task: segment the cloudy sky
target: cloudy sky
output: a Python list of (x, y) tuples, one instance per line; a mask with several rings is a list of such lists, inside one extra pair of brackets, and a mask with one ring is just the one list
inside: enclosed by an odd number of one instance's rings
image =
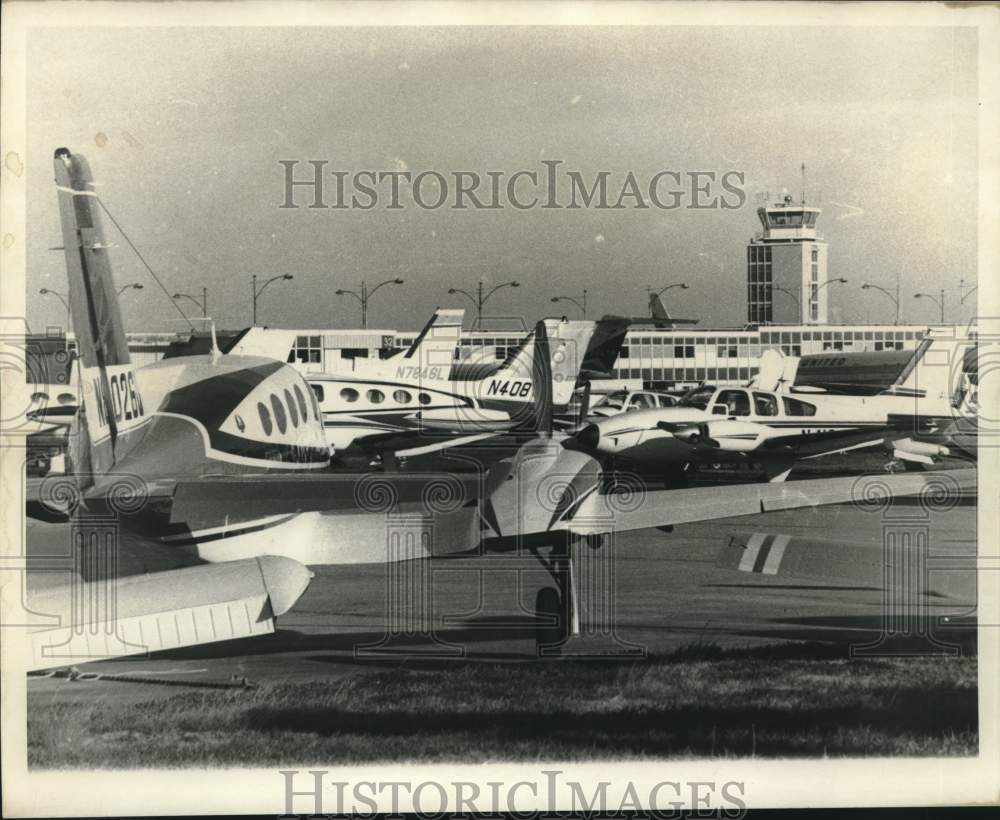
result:
[[(461, 28), (193, 29), (37, 29), (29, 36), (28, 113), (28, 318), (33, 328), (59, 322), (59, 302), (37, 294), (38, 288), (67, 289), (61, 254), (46, 250), (61, 243), (50, 156), (62, 144), (89, 157), (102, 198), (169, 290), (197, 294), (207, 285), (210, 313), (226, 328), (249, 324), (250, 277), (292, 273), (294, 281), (273, 284), (259, 302), (260, 320), (276, 327), (358, 327), (358, 305), (333, 291), (400, 276), (406, 284), (381, 290), (371, 301), (370, 327), (417, 328), (436, 306), (463, 306), (447, 289), (518, 279), (523, 287), (494, 295), (488, 312), (533, 320), (554, 310), (550, 296), (587, 294), (592, 313), (644, 314), (647, 288), (685, 280), (691, 289), (671, 292), (671, 307), (708, 325), (736, 325), (746, 320), (744, 244), (760, 228), (754, 211), (764, 193), (801, 195), (800, 163), (806, 163), (806, 197), (823, 209), (819, 231), (830, 244), (830, 275), (847, 277), (849, 285), (831, 285), (832, 317), (847, 322), (892, 320), (892, 302), (859, 286), (863, 280), (902, 289), (905, 318), (935, 320), (938, 309), (912, 292), (942, 287), (957, 319), (959, 280), (976, 278), (976, 31), (956, 28)], [(408, 201), (404, 209), (283, 210), (283, 159), (324, 160), (335, 170), (490, 171), (544, 170), (541, 161), (556, 158), (588, 177), (604, 169), (620, 182), (629, 171), (646, 180), (658, 171), (743, 171), (747, 203), (736, 210), (421, 210)], [(145, 285), (124, 295), (129, 330), (179, 329), (172, 306), (125, 244), (108, 226), (117, 281)]]

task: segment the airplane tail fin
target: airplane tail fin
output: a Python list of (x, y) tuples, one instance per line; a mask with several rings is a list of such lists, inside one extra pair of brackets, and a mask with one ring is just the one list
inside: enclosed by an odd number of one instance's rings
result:
[(77, 343), (81, 393), (83, 397), (81, 433), (87, 436), (80, 457), (92, 474), (106, 473), (136, 444), (138, 429), (149, 419), (136, 383), (127, 344), (96, 195), (89, 166), (84, 157), (61, 147), (55, 152), (54, 166), (69, 289), (70, 315)]
[(799, 357), (787, 356), (780, 350), (776, 348), (769, 348), (761, 354), (758, 372), (749, 385), (758, 389), (772, 391), (788, 391), (794, 383), (799, 363)]
[(662, 302), (660, 296), (655, 293), (651, 293), (649, 297), (649, 308), (651, 317), (655, 320), (655, 327), (659, 329), (672, 329), (676, 326)]
[(442, 309), (438, 308), (410, 346), (399, 358), (399, 364), (419, 368), (422, 374), (440, 374), (441, 380), (449, 380), (455, 352), (459, 346), (465, 309)]
[(947, 408), (955, 408), (961, 400), (960, 391), (964, 366), (968, 349), (975, 346), (975, 341), (962, 333), (960, 328), (932, 330), (920, 344), (894, 384), (884, 391), (884, 395), (911, 396), (919, 403), (919, 414), (928, 415), (941, 412)]

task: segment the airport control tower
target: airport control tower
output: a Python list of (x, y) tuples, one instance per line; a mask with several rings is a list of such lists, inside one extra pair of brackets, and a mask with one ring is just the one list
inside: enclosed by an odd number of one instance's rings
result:
[(787, 193), (782, 202), (760, 208), (756, 211), (764, 230), (747, 245), (748, 301), (748, 322), (755, 324), (825, 324), (827, 320), (827, 243), (817, 239), (815, 226), (821, 209), (806, 206), (804, 201), (795, 205)]

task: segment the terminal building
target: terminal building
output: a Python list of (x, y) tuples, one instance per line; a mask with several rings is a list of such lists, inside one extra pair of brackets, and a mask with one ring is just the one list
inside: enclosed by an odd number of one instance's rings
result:
[[(829, 353), (834, 366), (837, 353), (915, 349), (928, 329), (928, 325), (832, 325), (828, 323), (828, 284), (840, 280), (827, 278), (827, 244), (816, 235), (820, 209), (793, 202), (787, 195), (782, 202), (757, 209), (763, 230), (747, 243), (747, 323), (744, 327), (695, 329), (689, 326), (673, 329), (635, 328), (628, 333), (613, 372), (615, 386), (667, 389), (702, 383), (741, 384), (756, 375), (762, 351), (774, 347), (794, 356)], [(412, 343), (418, 331), (253, 328), (252, 332), (273, 340), (263, 345), (268, 355), (294, 363), (305, 372), (333, 373), (350, 370), (357, 359), (385, 356)], [(528, 329), (521, 327), (516, 329), (463, 332), (455, 360), (471, 363), (501, 362), (523, 339)], [(132, 359), (139, 368), (183, 347), (190, 352), (207, 352), (207, 339), (201, 336), (202, 351), (189, 334), (167, 333), (129, 333)]]

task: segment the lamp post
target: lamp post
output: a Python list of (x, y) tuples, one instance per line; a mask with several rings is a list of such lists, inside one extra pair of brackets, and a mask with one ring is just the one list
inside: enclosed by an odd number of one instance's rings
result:
[(887, 290), (877, 285), (873, 285), (868, 283), (862, 283), (862, 290), (873, 289), (880, 291), (893, 301), (895, 308), (895, 319), (894, 324), (899, 324), (900, 318), (900, 303), (899, 299), (898, 282), (897, 285), (897, 291), (895, 296)]
[(265, 281), (258, 290), (257, 283), (257, 277), (255, 273), (252, 277), (252, 326), (256, 326), (257, 322), (257, 300), (266, 287), (271, 283), (278, 280), (293, 280), (293, 275), (289, 274), (277, 275)]
[(335, 291), (335, 295), (349, 295), (354, 297), (360, 302), (362, 310), (362, 328), (367, 329), (367, 324), (368, 302), (371, 296), (380, 288), (389, 284), (404, 284), (404, 279), (398, 278), (386, 280), (381, 282), (369, 289), (364, 279), (361, 283), (360, 293), (355, 291), (344, 289), (339, 289)]
[(945, 324), (945, 292), (943, 288), (939, 289), (940, 297), (936, 297), (928, 293), (920, 292), (915, 294), (913, 298), (927, 298), (934, 302), (938, 305), (940, 312), (940, 324)]
[(587, 313), (587, 289), (583, 289), (582, 294), (582, 302), (572, 297), (566, 296), (556, 296), (551, 298), (551, 302), (556, 303), (563, 301), (569, 301), (578, 307), (582, 312), (583, 319), (586, 319)]
[(196, 298), (195, 297), (185, 293), (175, 293), (172, 298), (176, 300), (183, 298), (185, 298), (191, 301), (201, 309), (203, 318), (207, 318), (207, 288), (203, 286), (201, 301)]
[(68, 333), (70, 321), (70, 310), (68, 302), (64, 295), (56, 291), (45, 288), (41, 288), (38, 292), (42, 295), (50, 295), (56, 297), (64, 305), (66, 316), (66, 329)]
[(139, 290), (143, 289), (143, 285), (139, 283), (131, 283), (118, 288), (117, 293), (120, 297), (126, 290), (132, 289)]
[(773, 290), (780, 291), (791, 297), (795, 301), (797, 312), (801, 320), (801, 305), (799, 297), (791, 291), (777, 285), (772, 285)]
[[(976, 291), (978, 290), (978, 285), (975, 285), (964, 294), (960, 299), (960, 303), (964, 303), (966, 299)], [(963, 285), (964, 287), (964, 282)]]
[(516, 288), (520, 286), (519, 282), (513, 280), (493, 287), (484, 294), (483, 281), (479, 282), (476, 296), (460, 288), (449, 288), (448, 294), (462, 294), (472, 301), (477, 310), (477, 326), (481, 323), (484, 303), (497, 291), (503, 288), (508, 287)]
[[(686, 283), (680, 282), (682, 283), (676, 283), (670, 284), (662, 288), (655, 292), (656, 297), (671, 289), (674, 288), (688, 289), (689, 285)], [(647, 292), (650, 296), (654, 294), (653, 288), (651, 286), (647, 286)]]
[(821, 290), (825, 287), (834, 282), (839, 283), (848, 283), (848, 280), (846, 278), (836, 277), (827, 280), (818, 286), (817, 290)]

